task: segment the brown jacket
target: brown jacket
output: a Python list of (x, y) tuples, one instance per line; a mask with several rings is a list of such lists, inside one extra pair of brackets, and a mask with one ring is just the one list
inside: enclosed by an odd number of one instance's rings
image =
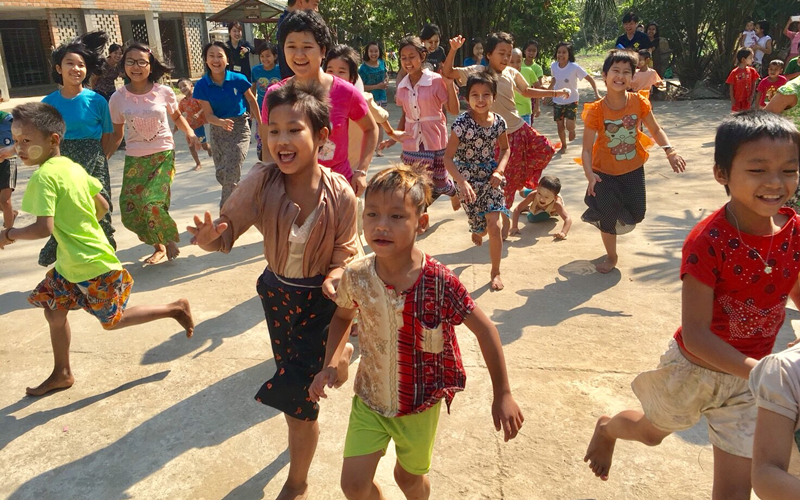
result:
[[(285, 192), (284, 175), (275, 164), (259, 163), (255, 164), (222, 207), (221, 218), (229, 223), (229, 227), (221, 236), (221, 251), (226, 253), (230, 251), (235, 241), (254, 224), (264, 237), (264, 254), (271, 270), (279, 275), (283, 274), (289, 250), (288, 239), (292, 225), (301, 211)], [(357, 255), (356, 234), (357, 200), (347, 180), (342, 176), (322, 166), (322, 188), (314, 226), (307, 241), (303, 261), (303, 277), (327, 275), (331, 269), (343, 267)]]

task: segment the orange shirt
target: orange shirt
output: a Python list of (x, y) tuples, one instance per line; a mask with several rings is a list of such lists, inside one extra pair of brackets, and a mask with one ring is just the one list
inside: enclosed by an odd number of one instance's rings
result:
[(651, 113), (652, 107), (649, 100), (639, 94), (628, 92), (626, 106), (619, 110), (611, 110), (606, 103), (606, 99), (590, 103), (585, 103), (582, 118), (586, 127), (596, 131), (597, 135), (592, 152), (592, 170), (611, 175), (621, 175), (635, 170), (643, 165), (649, 157), (644, 145), (651, 142), (640, 129), (641, 119)]

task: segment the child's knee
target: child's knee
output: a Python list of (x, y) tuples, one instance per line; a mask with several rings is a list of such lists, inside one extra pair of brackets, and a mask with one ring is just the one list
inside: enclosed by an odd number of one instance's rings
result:
[(418, 475), (407, 472), (398, 462), (394, 469), (394, 479), (399, 488), (404, 491), (414, 490), (420, 487), (424, 481), (424, 475)]
[(340, 483), (341, 488), (345, 496), (349, 500), (360, 500), (368, 497), (372, 489), (373, 483), (373, 478), (368, 478), (361, 475), (354, 475), (346, 474), (343, 472)]
[(44, 314), (46, 319), (51, 326), (60, 326), (65, 323), (67, 318), (68, 310), (64, 309), (51, 309), (45, 306), (44, 310)]

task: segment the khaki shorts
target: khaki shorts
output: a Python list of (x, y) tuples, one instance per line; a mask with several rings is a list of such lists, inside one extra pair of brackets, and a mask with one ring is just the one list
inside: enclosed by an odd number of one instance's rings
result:
[(642, 405), (644, 413), (654, 426), (666, 432), (674, 432), (688, 429), (694, 426), (702, 416), (706, 417), (710, 442), (719, 449), (736, 456), (751, 458), (757, 411), (747, 380), (728, 374), (707, 369), (690, 362), (681, 352), (677, 343), (673, 338), (667, 351), (662, 355), (657, 369), (642, 373), (634, 379), (631, 386)]

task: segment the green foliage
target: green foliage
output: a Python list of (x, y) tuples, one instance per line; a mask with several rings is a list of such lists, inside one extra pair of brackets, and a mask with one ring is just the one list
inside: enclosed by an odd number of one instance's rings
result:
[(538, 59), (549, 66), (549, 62), (553, 60), (553, 55), (556, 45), (563, 41), (571, 41), (580, 29), (580, 21), (579, 14), (576, 4), (573, 0), (550, 0), (537, 2), (515, 2), (511, 5), (508, 14), (501, 25), (504, 30), (514, 34), (516, 45), (521, 47), (528, 40), (532, 38), (537, 39), (540, 44), (540, 55)]

